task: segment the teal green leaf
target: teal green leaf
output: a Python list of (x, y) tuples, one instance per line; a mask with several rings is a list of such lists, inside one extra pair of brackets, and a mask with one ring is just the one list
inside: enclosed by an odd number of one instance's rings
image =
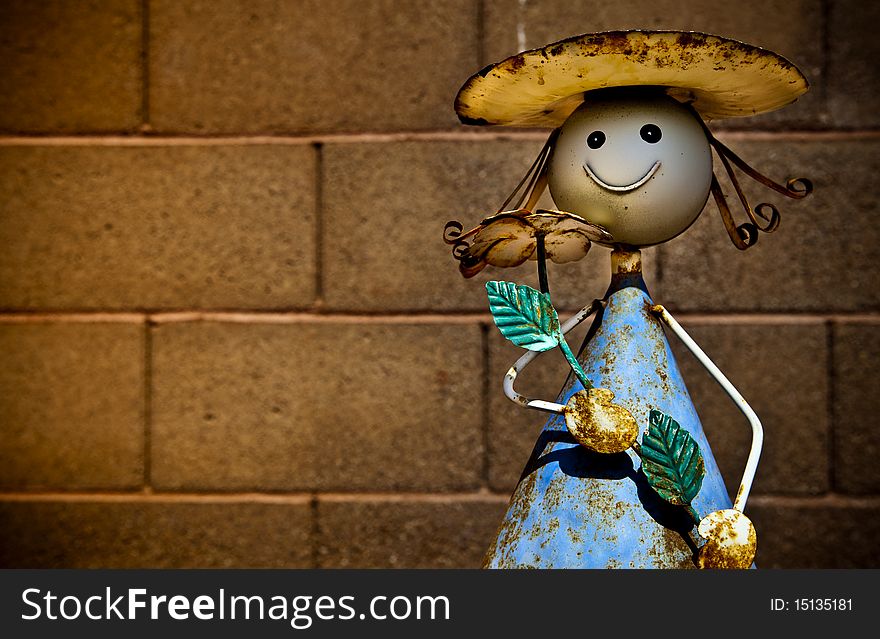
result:
[(518, 285), (512, 282), (500, 281), (488, 281), (486, 285), (489, 301), (489, 306), (496, 325), (504, 337), (519, 346), (532, 351), (546, 351), (558, 345), (559, 323), (557, 314), (551, 303), (549, 296), (525, 285)]
[(649, 428), (642, 440), (640, 453), (642, 461), (642, 469), (653, 489), (666, 501), (676, 505), (688, 505), (699, 492), (705, 472), (703, 458), (697, 442), (670, 416), (652, 409), (649, 419)]

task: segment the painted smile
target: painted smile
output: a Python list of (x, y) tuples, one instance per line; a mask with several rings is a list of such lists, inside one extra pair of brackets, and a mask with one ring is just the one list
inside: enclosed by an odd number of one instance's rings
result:
[(627, 185), (619, 186), (610, 184), (600, 179), (588, 164), (584, 164), (583, 167), (590, 178), (594, 180), (598, 185), (606, 189), (617, 192), (626, 192), (634, 190), (646, 183), (656, 172), (660, 166), (661, 162), (657, 160), (644, 176), (635, 182)]

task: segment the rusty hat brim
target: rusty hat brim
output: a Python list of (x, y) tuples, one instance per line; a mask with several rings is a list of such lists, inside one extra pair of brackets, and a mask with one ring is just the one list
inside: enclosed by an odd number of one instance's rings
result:
[(661, 31), (616, 31), (580, 35), (515, 55), (481, 70), (465, 83), (456, 97), (455, 108), (462, 123), (476, 125), (498, 125), (522, 127), (558, 127), (581, 103), (585, 92), (602, 88), (630, 86), (660, 86), (679, 101), (690, 103), (705, 119), (749, 116), (774, 110), (791, 103), (808, 90), (808, 82), (799, 69), (783, 57), (771, 51), (726, 38), (697, 32)]

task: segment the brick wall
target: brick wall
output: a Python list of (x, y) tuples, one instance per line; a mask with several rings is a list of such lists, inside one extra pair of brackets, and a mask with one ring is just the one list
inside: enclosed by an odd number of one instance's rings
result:
[[(473, 222), (496, 206), (542, 146), (542, 132), (475, 131), (458, 125), (450, 104), (458, 87), (475, 69), (504, 56), (578, 32), (631, 27), (695, 29), (727, 35), (776, 50), (798, 63), (812, 81), (813, 90), (790, 109), (720, 126), (720, 138), (777, 180), (798, 173), (814, 178), (816, 194), (802, 203), (784, 203), (782, 228), (742, 255), (729, 244), (713, 206), (685, 236), (644, 255), (654, 298), (670, 307), (752, 403), (765, 422), (766, 446), (749, 511), (759, 529), (759, 562), (766, 567), (880, 566), (880, 490), (877, 380), (880, 355), (876, 173), (878, 154), (877, 6), (851, 0), (726, 2), (520, 0), (80, 1), (1, 0), (0, 23), (0, 566), (157, 566), (450, 567), (478, 565), (541, 425), (541, 415), (522, 412), (500, 395), (500, 378), (517, 352), (492, 329), (480, 281), (462, 281), (439, 235), (447, 218)], [(679, 358), (725, 476), (735, 482), (747, 454), (748, 428), (709, 378), (682, 352)], [(559, 305), (570, 310), (603, 293), (608, 273), (607, 251), (598, 247), (586, 261), (550, 271)], [(529, 391), (553, 397), (564, 376), (564, 361), (548, 357), (522, 380)]]

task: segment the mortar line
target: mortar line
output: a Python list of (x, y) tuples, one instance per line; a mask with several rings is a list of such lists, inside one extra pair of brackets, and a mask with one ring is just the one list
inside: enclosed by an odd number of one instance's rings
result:
[[(475, 127), (464, 129), (456, 129), (360, 133), (270, 134), (221, 134), (163, 133), (159, 135), (110, 135), (76, 134), (66, 135), (33, 133), (0, 135), (0, 146), (200, 146), (223, 145), (295, 145), (330, 144), (441, 141), (481, 142), (499, 140), (546, 140), (549, 130), (543, 129), (506, 131), (501, 127), (480, 129)], [(730, 141), (832, 141), (875, 140), (880, 138), (880, 129), (838, 129), (807, 130), (731, 130), (719, 129), (714, 131), (720, 139)]]
[(88, 312), (56, 311), (22, 312), (12, 312), (0, 310), (0, 323), (54, 322), (87, 323), (143, 323), (148, 317), (147, 313), (117, 312), (108, 311)]
[[(341, 311), (319, 312), (195, 312), (155, 313), (152, 317), (159, 323), (198, 321), (293, 323), (313, 322), (318, 323), (449, 323), (492, 322), (492, 315), (484, 311), (447, 311), (355, 312)], [(809, 324), (821, 324), (830, 320), (851, 323), (880, 323), (880, 313), (872, 314), (859, 313), (849, 314), (815, 314), (759, 313), (713, 314), (676, 312), (676, 316), (682, 323), (707, 325), (768, 324), (772, 325)], [(581, 309), (558, 309), (560, 316), (567, 317)]]
[(218, 503), (250, 502), (263, 503), (286, 503), (302, 505), (320, 504), (321, 501), (335, 502), (346, 501), (371, 502), (371, 501), (449, 503), (465, 501), (478, 502), (493, 502), (509, 498), (509, 494), (496, 493), (481, 489), (475, 491), (440, 493), (406, 492), (350, 492), (292, 491), (288, 492), (220, 491), (183, 491), (179, 492), (138, 490), (134, 491), (79, 491), (61, 492), (17, 491), (0, 491), (0, 501), (39, 501), (94, 502), (117, 503), (121, 502)]
[(141, 0), (142, 21), (141, 62), (142, 77), (141, 116), (141, 125), (140, 130), (145, 133), (151, 129), (150, 122), (149, 77), (150, 70), (149, 59), (149, 0)]
[(517, 44), (516, 49), (518, 53), (525, 51), (528, 49), (525, 22), (526, 16), (527, 0), (518, 0), (516, 11), (516, 36)]
[(320, 307), (324, 300), (324, 276), (323, 272), (324, 250), (324, 194), (323, 190), (324, 170), (323, 144), (317, 141), (313, 146), (315, 157), (315, 180), (314, 205), (315, 233), (314, 237), (315, 247), (315, 304)]
[(476, 35), (477, 39), (476, 48), (476, 52), (477, 58), (475, 68), (480, 70), (488, 64), (486, 60), (487, 56), (485, 37), (486, 36), (485, 23), (485, 0), (476, 0)]
[[(418, 324), (492, 322), (492, 315), (484, 311), (439, 310), (379, 311), (325, 310), (316, 308), (309, 310), (171, 310), (134, 312), (128, 311), (80, 311), (52, 310), (28, 312), (0, 310), (0, 323), (56, 322), (109, 323), (141, 323), (148, 320), (155, 324), (204, 321), (238, 323), (413, 323)], [(822, 324), (829, 321), (851, 324), (880, 324), (880, 312), (793, 313), (789, 312), (720, 312), (714, 313), (675, 311), (676, 317), (684, 323), (713, 325), (754, 324)], [(577, 312), (575, 308), (559, 308), (558, 313), (564, 317)]]
[(828, 475), (827, 479), (830, 492), (836, 490), (836, 441), (835, 434), (837, 421), (836, 416), (835, 403), (836, 395), (835, 390), (836, 378), (835, 371), (836, 361), (834, 355), (834, 348), (835, 342), (834, 333), (835, 323), (829, 320), (826, 324), (826, 336), (827, 362), (826, 366), (827, 382), (826, 396), (828, 425), (826, 434), (827, 450)]
[(849, 495), (838, 493), (829, 493), (819, 496), (776, 495), (768, 494), (749, 496), (749, 505), (759, 505), (768, 506), (772, 505), (794, 507), (829, 507), (880, 507), (880, 495)]
[(320, 546), (319, 541), (321, 538), (321, 531), (319, 517), (319, 500), (318, 493), (312, 493), (309, 503), (310, 511), (312, 519), (311, 526), (311, 556), (312, 568), (316, 569), (320, 567)]
[(830, 81), (829, 74), (831, 70), (830, 60), (831, 52), (831, 43), (830, 39), (831, 27), (830, 21), (832, 12), (830, 2), (830, 0), (822, 0), (820, 7), (821, 17), (821, 41), (822, 59), (820, 71), (823, 82), (820, 83), (820, 98), (822, 109), (820, 113), (826, 117), (829, 124), (833, 119), (831, 109), (829, 92), (827, 86)]
[(152, 360), (153, 344), (153, 332), (154, 324), (149, 319), (144, 323), (145, 331), (144, 354), (144, 423), (143, 442), (144, 446), (143, 461), (144, 465), (143, 472), (143, 485), (145, 490), (152, 491), (151, 469), (152, 463), (152, 391), (153, 373)]
[(83, 146), (177, 146), (246, 145), (297, 145), (304, 146), (318, 144), (375, 143), (419, 141), (546, 140), (548, 132), (544, 130), (523, 131), (446, 129), (438, 130), (361, 133), (287, 134), (202, 134), (166, 132), (150, 135), (37, 134), (0, 134), (0, 146), (39, 146), (60, 145)]
[[(407, 502), (440, 503), (480, 502), (485, 503), (507, 503), (513, 488), (507, 490), (487, 491), (483, 489), (466, 492), (432, 493), (414, 492), (343, 492), (321, 491), (299, 492), (152, 492), (139, 491), (69, 492), (36, 492), (16, 491), (0, 492), (0, 502), (45, 502), (49, 501), (119, 503), (143, 502), (156, 503), (236, 503), (240, 502), (309, 505), (313, 502), (368, 502), (403, 503)], [(839, 493), (826, 493), (821, 495), (757, 494), (750, 497), (750, 505), (764, 505), (823, 507), (823, 506), (880, 508), (880, 495), (851, 495)]]
[(490, 424), (491, 414), (489, 405), (490, 399), (490, 387), (489, 383), (490, 373), (490, 358), (489, 325), (483, 321), (480, 325), (481, 345), (481, 382), (480, 386), (481, 402), (481, 429), (482, 447), (481, 472), (482, 486), (489, 491), (490, 483)]
[(656, 286), (652, 298), (655, 296), (658, 289), (662, 296), (664, 284), (664, 264), (666, 257), (666, 250), (663, 244), (657, 245), (657, 250), (653, 254), (653, 268), (656, 274), (655, 276)]
[(509, 500), (510, 494), (491, 492), (482, 488), (476, 491), (468, 492), (434, 493), (406, 492), (317, 492), (320, 501), (328, 502), (374, 502), (379, 501), (388, 503), (403, 502), (444, 503), (473, 502), (486, 502), (490, 503), (505, 502)]

